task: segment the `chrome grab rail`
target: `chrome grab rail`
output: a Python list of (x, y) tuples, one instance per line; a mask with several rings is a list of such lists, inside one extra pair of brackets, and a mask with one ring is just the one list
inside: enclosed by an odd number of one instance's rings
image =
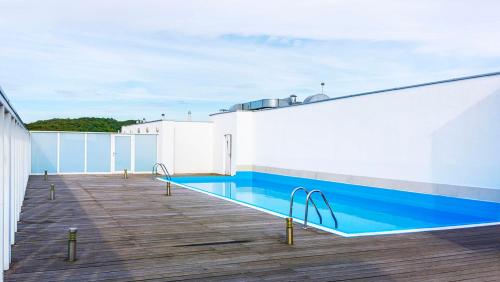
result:
[[(294, 189), (291, 194), (290, 202), (289, 217), (292, 218), (293, 212), (293, 206), (295, 193), (300, 190), (304, 191), (306, 194), (307, 195), (309, 194), (308, 190), (307, 190), (303, 187), (298, 187)], [(312, 199), (311, 198), (311, 203), (313, 204), (320, 219), (320, 223), (322, 223), (322, 217), (316, 205)]]
[(168, 170), (164, 164), (162, 163), (155, 163), (154, 167), (153, 165), (152, 174), (153, 178), (160, 173), (158, 173), (158, 167), (160, 167), (163, 172), (163, 174), (168, 178), (166, 179), (171, 180), (171, 176), (168, 171)]
[(335, 229), (339, 228), (338, 227), (338, 223), (336, 218), (324, 194), (319, 190), (312, 190), (312, 191), (308, 193), (306, 200), (305, 216), (304, 223), (304, 229), (307, 229), (307, 224), (309, 200), (313, 201), (312, 200), (311, 196), (315, 193), (320, 193), (325, 203), (328, 208), (335, 223)]

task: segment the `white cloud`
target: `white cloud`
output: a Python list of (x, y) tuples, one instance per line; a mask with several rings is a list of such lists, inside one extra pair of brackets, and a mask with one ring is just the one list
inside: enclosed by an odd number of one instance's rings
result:
[[(137, 111), (150, 111), (158, 108), (154, 103), (180, 103), (172, 112), (184, 113), (183, 107), (198, 107), (198, 103), (206, 103), (203, 114), (242, 100), (281, 96), (295, 93), (303, 96), (316, 92), (318, 81), (326, 81), (329, 94), (333, 96), (497, 70), (500, 60), (500, 2), (484, 0), (479, 3), (472, 1), (284, 1), (236, 1), (232, 0), (204, 1), (90, 1), (0, 1), (0, 62), (0, 83), (27, 120), (49, 116), (54, 113), (48, 109), (34, 111), (26, 105), (38, 101), (57, 101), (61, 103), (73, 101), (120, 104), (109, 113), (123, 116), (136, 114), (127, 105)], [(81, 109), (75, 109), (76, 114), (85, 114)]]
[(498, 55), (500, 51), (500, 18), (498, 14), (500, 2), (495, 0), (469, 1), (465, 0), (429, 1), (395, 1), (381, 0), (377, 1), (285, 0), (263, 1), (242, 1), (228, 0), (208, 1), (204, 0), (152, 1), (124, 1), (120, 0), (106, 1), (62, 1), (20, 1), (4, 2), (0, 7), (0, 25), (9, 29), (13, 27), (26, 29), (51, 30), (63, 27), (94, 32), (108, 31), (112, 33), (144, 32), (151, 33), (163, 31), (173, 33), (208, 36), (216, 36), (230, 33), (247, 34), (264, 34), (282, 37), (298, 37), (325, 40), (350, 39), (355, 40), (375, 40), (411, 41), (422, 45), (422, 51), (458, 52), (468, 54), (489, 54)]

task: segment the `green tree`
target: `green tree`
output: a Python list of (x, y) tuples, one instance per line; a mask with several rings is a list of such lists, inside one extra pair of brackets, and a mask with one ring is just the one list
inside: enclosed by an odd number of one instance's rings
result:
[(95, 132), (116, 132), (120, 130), (122, 126), (126, 125), (135, 124), (135, 120), (118, 121), (112, 118), (103, 118), (85, 117), (80, 118), (69, 119), (62, 119), (58, 118), (46, 120), (40, 120), (26, 125), (29, 130), (52, 131), (72, 131)]

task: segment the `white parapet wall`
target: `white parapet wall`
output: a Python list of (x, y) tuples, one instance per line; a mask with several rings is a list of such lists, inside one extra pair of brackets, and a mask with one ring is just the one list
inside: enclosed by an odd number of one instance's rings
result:
[[(253, 112), (237, 111), (239, 112), (229, 112), (212, 116), (213, 126), (213, 145), (214, 173), (221, 174), (234, 174), (238, 170), (251, 170), (254, 163), (255, 150), (255, 135), (253, 123)], [(226, 145), (226, 135), (231, 135), (230, 163), (226, 161), (228, 157)]]
[(319, 102), (275, 109), (250, 112), (229, 112), (212, 115), (214, 144), (214, 171), (221, 174), (225, 172), (224, 134), (232, 134), (232, 172), (249, 169), (358, 184), (477, 199), (500, 201), (500, 142), (500, 73), (376, 92)]
[[(0, 224), (1, 228), (0, 237), (0, 264), (4, 270), (7, 270), (11, 261), (11, 245), (15, 243), (15, 236), (28, 180), (30, 168), (30, 142), (29, 133), (26, 129), (22, 121), (14, 110), (10, 105), (2, 90), (0, 88), (0, 191)], [(3, 271), (0, 277), (0, 281), (3, 281)]]
[(204, 121), (182, 121), (160, 120), (158, 121), (146, 122), (122, 127), (122, 133), (127, 134), (144, 134), (153, 133), (158, 134), (159, 145), (158, 157), (158, 161), (165, 164), (171, 174), (213, 173), (213, 136), (212, 123)]

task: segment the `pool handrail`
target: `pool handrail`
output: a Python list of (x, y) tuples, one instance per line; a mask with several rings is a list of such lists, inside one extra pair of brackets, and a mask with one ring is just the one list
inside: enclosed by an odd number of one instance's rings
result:
[(329, 204), (325, 196), (321, 191), (316, 189), (317, 190), (312, 190), (312, 191), (308, 193), (306, 200), (305, 214), (304, 225), (304, 229), (307, 229), (308, 210), (308, 206), (309, 200), (313, 201), (312, 200), (311, 196), (315, 193), (319, 193), (322, 197), (325, 203), (328, 208), (335, 223), (335, 229), (339, 228), (338, 227), (338, 222), (334, 214), (332, 209)]
[(158, 176), (158, 167), (160, 167), (164, 174), (167, 178), (169, 180), (171, 180), (171, 176), (166, 167), (163, 163), (155, 163), (154, 167), (153, 165), (152, 173), (153, 179), (157, 174)]
[[(303, 187), (296, 187), (292, 192), (291, 194), (290, 201), (289, 217), (292, 218), (293, 212), (293, 206), (295, 193), (300, 190), (305, 192), (307, 197), (308, 193), (309, 194), (308, 190)], [(312, 199), (311, 198), (311, 203), (313, 204), (320, 219), (320, 223), (322, 223), (322, 217), (316, 205)]]

